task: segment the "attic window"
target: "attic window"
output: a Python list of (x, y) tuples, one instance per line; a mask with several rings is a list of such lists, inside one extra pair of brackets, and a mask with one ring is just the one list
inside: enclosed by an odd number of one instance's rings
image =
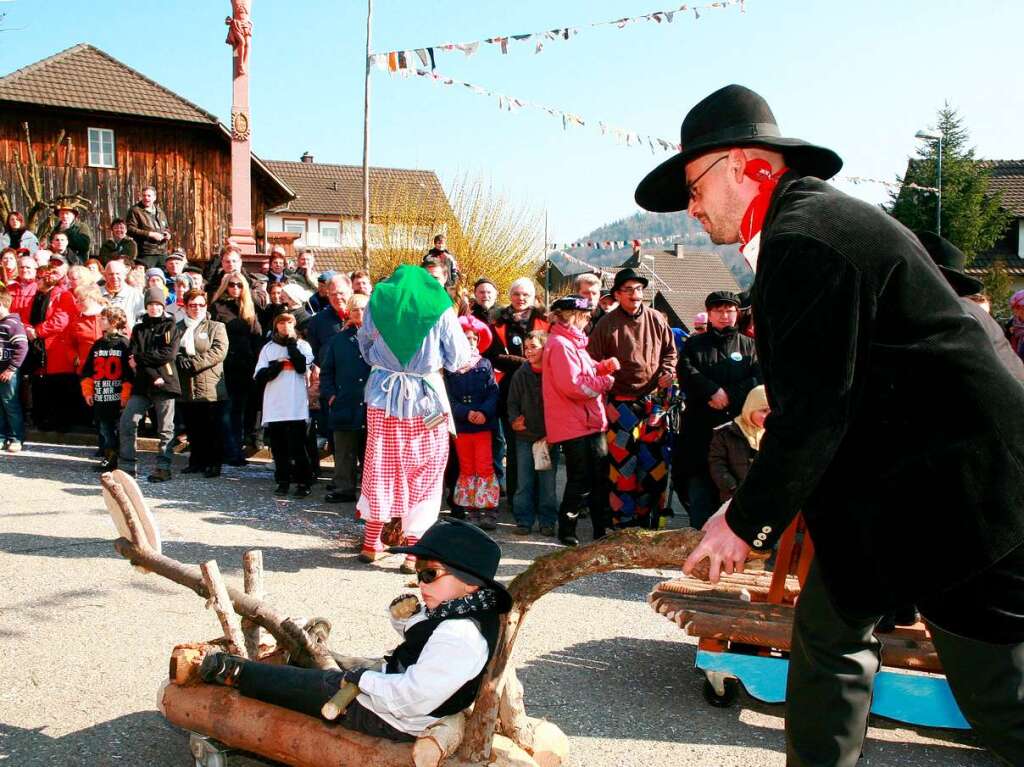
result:
[(98, 128), (88, 128), (88, 163), (89, 167), (115, 168), (114, 139), (114, 130)]

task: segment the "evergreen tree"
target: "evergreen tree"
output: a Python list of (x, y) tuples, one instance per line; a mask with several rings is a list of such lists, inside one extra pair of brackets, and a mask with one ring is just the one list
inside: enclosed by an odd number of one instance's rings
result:
[[(978, 254), (987, 250), (1004, 234), (1011, 215), (1001, 207), (1000, 195), (991, 195), (988, 190), (987, 181), (990, 172), (982, 161), (976, 160), (974, 148), (969, 146), (969, 133), (960, 114), (948, 102), (939, 111), (935, 129), (943, 134), (942, 147), (942, 210), (941, 233), (966, 254), (969, 264)], [(917, 158), (910, 161), (906, 175), (897, 179), (901, 186), (899, 191), (890, 192), (891, 200), (886, 210), (912, 230), (935, 230), (937, 198), (935, 193), (907, 188), (907, 183), (936, 188), (938, 141), (923, 140), (917, 152)]]

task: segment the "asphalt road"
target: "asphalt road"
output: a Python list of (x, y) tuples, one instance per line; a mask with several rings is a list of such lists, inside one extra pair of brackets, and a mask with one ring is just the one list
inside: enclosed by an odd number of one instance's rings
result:
[[(19, 456), (0, 455), (0, 763), (18, 767), (78, 765), (191, 766), (186, 733), (166, 723), (155, 708), (156, 690), (165, 676), (170, 651), (176, 643), (213, 638), (220, 633), (215, 615), (193, 593), (159, 577), (136, 573), (111, 547), (116, 534), (102, 502), (89, 448), (32, 446)], [(731, 709), (711, 709), (701, 696), (702, 678), (693, 671), (695, 644), (645, 604), (647, 592), (670, 573), (632, 570), (579, 580), (543, 598), (527, 618), (515, 657), (531, 715), (552, 719), (571, 737), (571, 765), (596, 767), (713, 765), (717, 767), (785, 764), (782, 707), (762, 704), (743, 694)], [(166, 554), (191, 564), (215, 558), (228, 580), (241, 584), (241, 553), (251, 548), (263, 549), (269, 601), (289, 615), (327, 615), (334, 623), (331, 644), (337, 650), (358, 655), (377, 654), (397, 643), (383, 610), (409, 579), (397, 573), (397, 557), (368, 566), (357, 563), (352, 547), (360, 532), (349, 506), (325, 506), (321, 487), (304, 501), (274, 499), (269, 466), (228, 469), (220, 480), (176, 478), (169, 483), (142, 486), (160, 523)], [(861, 764), (865, 767), (993, 767), (997, 761), (975, 747), (971, 734), (924, 729), (873, 719)], [(546, 538), (514, 539), (507, 516), (497, 536), (505, 552), (500, 575), (511, 577), (552, 546)], [(236, 754), (228, 762), (234, 767), (264, 763)]]

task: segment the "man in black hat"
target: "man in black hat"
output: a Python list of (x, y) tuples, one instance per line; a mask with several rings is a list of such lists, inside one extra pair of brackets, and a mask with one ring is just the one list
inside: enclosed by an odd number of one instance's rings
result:
[(750, 390), (761, 383), (754, 340), (740, 333), (737, 326), (740, 299), (735, 292), (722, 290), (710, 293), (705, 300), (709, 326), (706, 332), (690, 336), (680, 357), (678, 372), (680, 385), (686, 395), (686, 405), (673, 457), (673, 483), (680, 497), (688, 499), (688, 513), (691, 526), (701, 528), (720, 503), (718, 490), (710, 475), (708, 453), (714, 429), (739, 415)]
[(220, 652), (205, 657), (199, 673), (203, 681), (237, 687), (243, 695), (318, 717), (322, 708), (346, 682), (358, 685), (359, 695), (338, 721), (342, 726), (378, 737), (409, 743), (440, 718), (460, 712), (473, 704), (489, 660), (494, 656), (500, 631), (500, 615), (508, 612), (513, 602), (509, 593), (495, 578), (501, 555), (500, 547), (477, 527), (454, 519), (434, 523), (416, 544), (388, 550), (417, 556), (417, 578), (423, 598), (422, 607), (413, 595), (404, 594), (391, 603), (392, 622), (403, 637), (403, 642), (380, 661), (340, 657), (343, 671), (323, 671), (254, 662)]
[(983, 328), (1002, 364), (1020, 381), (1024, 382), (1024, 361), (1014, 352), (1001, 327), (983, 307), (969, 297), (981, 293), (983, 289), (983, 282), (964, 273), (966, 257), (962, 251), (945, 238), (931, 231), (919, 231), (915, 233), (959, 299), (962, 306)]
[[(880, 650), (872, 631), (881, 613), (903, 604), (916, 604), (928, 624), (954, 696), (982, 741), (1013, 765), (1024, 760), (1024, 389), (999, 362), (981, 327), (965, 312), (916, 237), (879, 208), (840, 193), (824, 182), (842, 166), (835, 152), (782, 135), (767, 102), (751, 90), (733, 84), (710, 95), (690, 111), (681, 127), (682, 152), (651, 172), (638, 187), (635, 200), (650, 211), (689, 210), (719, 244), (739, 242), (756, 273), (751, 297), (760, 363), (771, 406), (757, 458), (732, 499), (704, 526), (705, 536), (684, 567), (686, 573), (707, 557), (712, 579), (742, 567), (751, 548), (769, 549), (801, 510), (815, 544), (816, 558), (797, 602), (787, 689), (787, 753), (789, 765), (855, 765), (862, 747)], [(945, 568), (933, 566), (940, 551), (950, 562)]]
[(669, 449), (666, 426), (663, 417), (665, 393), (674, 381), (678, 355), (669, 323), (662, 313), (645, 305), (643, 292), (649, 283), (647, 279), (628, 266), (616, 274), (612, 289), (619, 306), (599, 320), (589, 336), (588, 351), (594, 359), (617, 358), (621, 367), (607, 396), (609, 477), (608, 498), (613, 523), (617, 525), (654, 525), (667, 504), (667, 488), (669, 468)]
[(57, 223), (50, 236), (61, 234), (66, 235), (67, 245), (65, 254), (69, 256), (69, 264), (74, 265), (83, 263), (90, 257), (91, 243), (91, 232), (88, 226), (79, 220), (79, 211), (71, 202), (59, 201), (54, 210), (54, 214), (57, 218)]

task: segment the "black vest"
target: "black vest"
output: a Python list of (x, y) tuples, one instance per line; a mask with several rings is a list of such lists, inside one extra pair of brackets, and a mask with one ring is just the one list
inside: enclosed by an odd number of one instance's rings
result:
[[(499, 613), (492, 611), (474, 612), (471, 616), (455, 615), (445, 618), (436, 618), (419, 621), (405, 632), (405, 641), (396, 648), (387, 658), (386, 673), (391, 674), (403, 673), (411, 666), (415, 664), (433, 632), (446, 620), (470, 618), (477, 626), (486, 640), (488, 649), (488, 664), (494, 654), (500, 629)], [(429, 714), (439, 718), (454, 714), (467, 708), (474, 702), (487, 666), (486, 662), (483, 670), (474, 678), (468, 681), (443, 703)]]

